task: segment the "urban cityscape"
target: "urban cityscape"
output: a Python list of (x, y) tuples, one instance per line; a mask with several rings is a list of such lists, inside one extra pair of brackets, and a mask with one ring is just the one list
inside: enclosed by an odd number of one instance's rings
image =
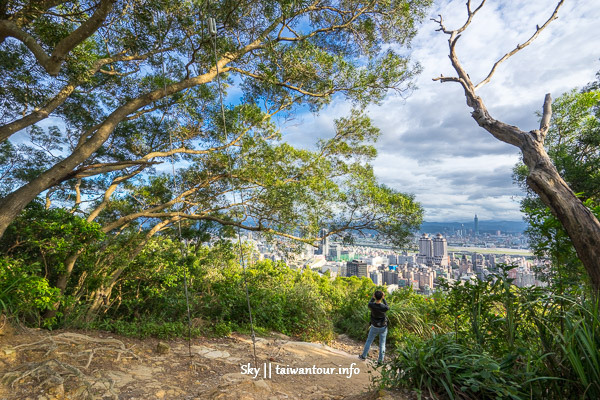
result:
[(332, 279), (339, 277), (368, 277), (377, 285), (385, 285), (390, 293), (399, 288), (412, 287), (416, 292), (428, 295), (435, 291), (442, 279), (448, 283), (484, 280), (491, 274), (497, 272), (499, 265), (515, 266), (508, 273), (514, 284), (519, 287), (547, 285), (536, 272), (544, 269), (546, 262), (534, 256), (529, 249), (527, 237), (522, 232), (480, 231), (478, 218), (476, 214), (472, 224), (461, 224), (461, 228), (446, 232), (419, 232), (414, 235), (411, 249), (397, 251), (390, 244), (382, 243), (374, 236), (357, 237), (353, 246), (348, 246), (327, 236), (327, 231), (322, 230), (320, 236), (325, 236), (317, 247), (306, 245), (300, 254), (287, 254), (277, 250), (277, 245), (247, 235), (246, 240), (253, 243), (259, 254), (259, 259), (268, 259), (285, 262), (290, 268), (309, 269), (328, 275)]

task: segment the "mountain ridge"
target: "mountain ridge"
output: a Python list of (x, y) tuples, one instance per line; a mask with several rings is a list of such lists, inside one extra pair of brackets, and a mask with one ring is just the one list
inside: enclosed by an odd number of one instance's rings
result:
[[(522, 233), (527, 228), (528, 224), (524, 221), (489, 220), (479, 220), (479, 232), (495, 232), (499, 230), (504, 233)], [(472, 220), (467, 222), (444, 222), (424, 221), (419, 229), (420, 232), (429, 233), (434, 231), (445, 232), (452, 232), (463, 228), (468, 231), (474, 229), (474, 222)]]

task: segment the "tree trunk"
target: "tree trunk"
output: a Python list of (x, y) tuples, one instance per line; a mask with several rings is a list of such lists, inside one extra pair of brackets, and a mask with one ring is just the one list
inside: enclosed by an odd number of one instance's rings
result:
[(544, 148), (545, 135), (548, 128), (551, 115), (551, 98), (548, 93), (545, 100), (543, 115), (540, 130), (525, 132), (514, 126), (508, 125), (490, 117), (481, 99), (476, 96), (467, 96), (468, 103), (475, 111), (471, 114), (478, 124), (500, 140), (516, 146), (521, 150), (524, 162), (528, 168), (527, 185), (537, 193), (543, 202), (559, 220), (572, 242), (579, 258), (582, 262), (590, 279), (594, 292), (600, 295), (600, 222), (575, 194), (559, 174)]
[(108, 302), (113, 288), (124, 271), (127, 267), (141, 252), (150, 239), (159, 231), (168, 225), (177, 220), (177, 218), (167, 220), (163, 221), (154, 226), (145, 236), (145, 238), (139, 243), (136, 246), (129, 254), (129, 263), (113, 271), (107, 284), (103, 284), (100, 288), (93, 293), (93, 301), (87, 313), (88, 320), (91, 320), (93, 317), (99, 310), (102, 305)]
[(543, 108), (543, 112), (539, 130), (526, 132), (516, 127), (495, 119), (490, 116), (483, 101), (476, 93), (477, 89), (490, 81), (498, 66), (513, 55), (527, 46), (555, 19), (564, 0), (560, 0), (549, 19), (541, 26), (537, 25), (534, 34), (526, 41), (507, 53), (494, 64), (486, 78), (475, 85), (461, 64), (456, 53), (456, 45), (458, 40), (470, 24), (474, 16), (483, 7), (484, 1), (473, 11), (470, 2), (467, 2), (468, 17), (463, 26), (455, 30), (449, 30), (445, 27), (442, 17), (433, 20), (439, 24), (438, 30), (449, 36), (449, 57), (457, 76), (440, 76), (434, 81), (459, 83), (463, 87), (467, 104), (473, 111), (471, 115), (479, 125), (499, 140), (517, 147), (522, 151), (524, 163), (528, 166), (527, 185), (535, 191), (560, 222), (570, 238), (589, 276), (595, 293), (600, 295), (600, 223), (594, 215), (576, 196), (559, 174), (544, 148), (544, 140), (550, 125), (552, 113), (552, 100), (550, 94), (546, 95)]
[[(60, 289), (61, 295), (63, 295), (66, 289), (68, 281), (72, 273), (75, 264), (80, 255), (83, 253), (84, 249), (80, 249), (80, 250), (76, 252), (69, 255), (65, 261), (65, 271), (59, 275), (56, 284), (56, 288)], [(58, 310), (60, 303), (56, 303), (53, 310), (47, 310), (44, 314), (43, 318), (46, 319), (51, 318), (55, 316)]]
[(546, 153), (542, 148), (543, 154), (537, 154), (535, 158), (527, 154), (526, 149), (522, 149), (525, 163), (529, 166), (533, 161), (537, 161), (529, 171), (527, 182), (528, 186), (537, 193), (540, 198), (550, 209), (559, 221), (569, 236), (577, 253), (589, 276), (593, 288), (596, 293), (600, 295), (600, 223), (591, 211), (576, 196), (559, 174)]

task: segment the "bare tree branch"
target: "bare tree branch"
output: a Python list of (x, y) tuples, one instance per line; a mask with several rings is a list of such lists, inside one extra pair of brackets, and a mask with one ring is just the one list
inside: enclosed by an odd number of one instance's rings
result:
[[(528, 168), (527, 184), (558, 219), (572, 241), (573, 245), (589, 276), (595, 293), (600, 295), (600, 222), (575, 194), (558, 172), (544, 147), (544, 140), (549, 127), (552, 112), (550, 95), (546, 94), (543, 109), (543, 114), (539, 130), (525, 131), (497, 120), (491, 117), (482, 99), (476, 95), (476, 89), (489, 82), (499, 64), (532, 42), (549, 23), (557, 18), (557, 12), (565, 0), (560, 0), (551, 16), (542, 27), (537, 26), (536, 31), (526, 42), (505, 55), (495, 63), (487, 77), (475, 86), (457, 58), (455, 47), (460, 30), (448, 31), (443, 25), (442, 19), (437, 20), (441, 31), (449, 35), (450, 61), (459, 78), (455, 79), (433, 79), (443, 81), (458, 81), (463, 87), (468, 106), (473, 109), (472, 116), (478, 124), (499, 140), (514, 145), (521, 150), (523, 161)], [(472, 15), (468, 2), (469, 17), (463, 28), (469, 25)]]
[(552, 98), (549, 92), (545, 97), (545, 101), (544, 101), (542, 118), (540, 124), (540, 131), (543, 136), (542, 140), (544, 139), (547, 132), (549, 128), (552, 115)]
[(517, 45), (513, 50), (507, 53), (495, 63), (486, 78), (484, 79), (475, 86), (475, 90), (488, 83), (495, 72), (498, 66), (503, 62), (519, 51), (526, 47), (537, 38), (542, 31), (554, 20), (558, 18), (557, 14), (559, 9), (564, 2), (564, 0), (560, 0), (555, 9), (552, 15), (548, 19), (541, 27), (537, 26), (535, 32), (525, 43)]

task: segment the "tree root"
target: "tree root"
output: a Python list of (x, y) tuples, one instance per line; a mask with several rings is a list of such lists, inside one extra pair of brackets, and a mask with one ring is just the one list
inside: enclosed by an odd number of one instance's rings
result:
[[(117, 356), (115, 361), (119, 362), (124, 354), (131, 358), (140, 359), (137, 355), (131, 351), (132, 347), (128, 349), (122, 341), (111, 338), (96, 338), (76, 333), (66, 332), (52, 336), (48, 336), (41, 340), (36, 342), (20, 345), (13, 348), (15, 350), (19, 349), (33, 351), (46, 351), (44, 357), (61, 355), (65, 355), (72, 358), (82, 356), (87, 356), (86, 364), (82, 368), (87, 369), (90, 365), (95, 354), (100, 351), (116, 352)], [(71, 347), (75, 346), (79, 349), (89, 346), (92, 345), (90, 349), (84, 349), (76, 353), (69, 351), (58, 351), (62, 350), (61, 346), (67, 346)]]
[(14, 388), (18, 385), (35, 386), (43, 389), (64, 390), (63, 384), (67, 383), (75, 389), (69, 392), (68, 398), (82, 400), (92, 400), (97, 398), (94, 393), (102, 393), (101, 399), (109, 396), (117, 400), (118, 396), (114, 390), (115, 381), (108, 377), (93, 377), (82, 372), (90, 367), (95, 355), (102, 352), (115, 353), (117, 362), (124, 358), (140, 358), (120, 340), (109, 338), (95, 338), (80, 334), (68, 332), (46, 337), (38, 341), (13, 347), (14, 350), (27, 351), (45, 351), (43, 358), (52, 357), (39, 362), (31, 362), (20, 365), (1, 377), (0, 383)]

